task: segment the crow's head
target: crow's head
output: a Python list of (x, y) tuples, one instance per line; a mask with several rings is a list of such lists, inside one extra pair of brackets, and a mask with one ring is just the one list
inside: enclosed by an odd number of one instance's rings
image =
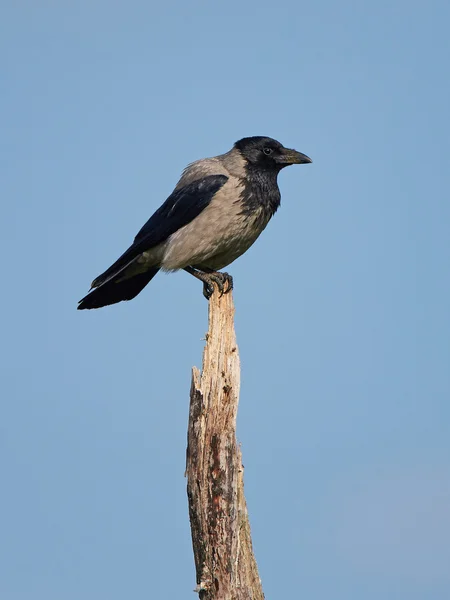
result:
[(287, 166), (294, 164), (302, 164), (311, 163), (312, 161), (309, 157), (295, 150), (286, 148), (279, 142), (269, 137), (257, 136), (244, 138), (236, 142), (234, 146), (251, 167), (265, 170), (278, 171)]

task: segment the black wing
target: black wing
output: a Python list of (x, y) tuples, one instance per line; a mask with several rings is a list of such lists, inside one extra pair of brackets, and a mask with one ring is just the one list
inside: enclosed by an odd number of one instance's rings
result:
[(116, 275), (143, 252), (163, 242), (171, 235), (181, 228), (189, 223), (207, 207), (216, 193), (225, 183), (229, 178), (224, 175), (209, 175), (174, 191), (139, 231), (129, 249), (108, 269), (93, 281), (92, 287), (97, 287)]

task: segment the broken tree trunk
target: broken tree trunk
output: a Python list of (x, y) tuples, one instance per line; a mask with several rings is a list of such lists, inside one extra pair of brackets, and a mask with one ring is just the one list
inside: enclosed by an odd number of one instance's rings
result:
[(264, 596), (253, 552), (246, 504), (243, 487), (243, 470), (241, 452), (236, 440), (236, 418), (239, 398), (240, 376), (240, 363), (234, 327), (234, 309), (232, 293), (220, 297), (216, 289), (209, 302), (209, 325), (203, 357), (202, 372), (193, 367), (191, 387), (186, 473), (189, 509), (199, 600), (263, 600)]

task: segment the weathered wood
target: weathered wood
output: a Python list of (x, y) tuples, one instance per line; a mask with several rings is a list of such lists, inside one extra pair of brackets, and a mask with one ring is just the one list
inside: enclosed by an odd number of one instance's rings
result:
[(220, 297), (216, 290), (209, 302), (209, 325), (203, 357), (202, 373), (194, 366), (192, 374), (186, 472), (190, 520), (197, 579), (197, 591), (201, 600), (263, 600), (264, 596), (253, 552), (246, 504), (243, 487), (243, 470), (241, 452), (236, 440), (236, 418), (239, 399), (240, 375), (240, 363), (234, 327), (234, 309), (232, 293)]

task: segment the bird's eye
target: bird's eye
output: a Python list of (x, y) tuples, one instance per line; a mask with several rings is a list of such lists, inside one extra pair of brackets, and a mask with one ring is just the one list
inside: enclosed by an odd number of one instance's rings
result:
[(265, 155), (269, 155), (272, 154), (273, 151), (272, 148), (268, 147), (264, 147), (263, 150), (263, 151)]

